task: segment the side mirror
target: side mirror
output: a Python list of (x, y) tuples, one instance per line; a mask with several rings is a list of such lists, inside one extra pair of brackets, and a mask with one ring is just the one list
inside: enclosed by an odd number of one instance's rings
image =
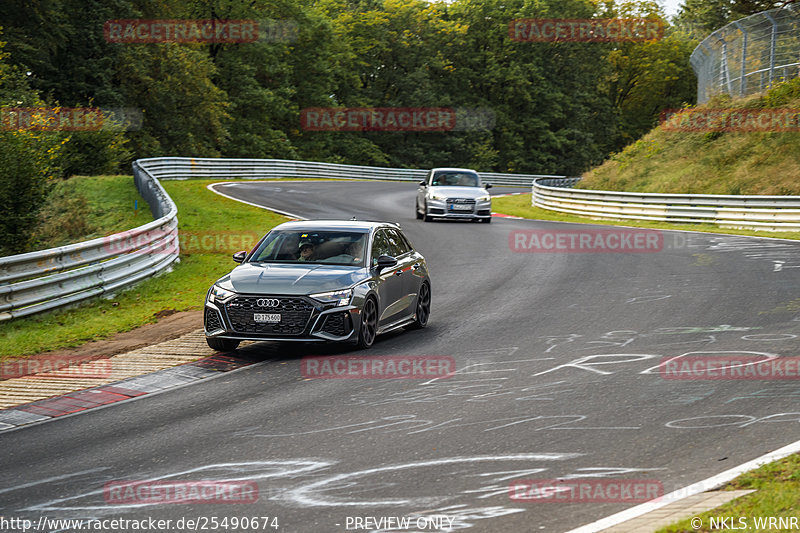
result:
[(380, 255), (377, 260), (377, 265), (378, 273), (384, 269), (392, 267), (397, 264), (397, 259), (391, 256), (385, 255)]
[(427, 182), (424, 180), (423, 180), (419, 182), (419, 185), (425, 187), (427, 186)]
[(235, 253), (232, 256), (234, 262), (239, 263), (243, 263), (243, 262), (246, 257), (247, 253), (248, 252), (243, 250)]
[(490, 183), (486, 183), (484, 186), (484, 188), (488, 190), (488, 189), (492, 188), (493, 185)]

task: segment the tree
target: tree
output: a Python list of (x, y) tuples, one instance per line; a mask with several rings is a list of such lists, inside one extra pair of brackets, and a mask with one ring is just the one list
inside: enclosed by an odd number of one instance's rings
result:
[(200, 45), (164, 43), (160, 44), (136, 44), (127, 47), (123, 54), (118, 75), (124, 91), (126, 103), (143, 112), (142, 130), (129, 133), (132, 151), (137, 157), (171, 155), (179, 156), (212, 157), (218, 156), (227, 135), (227, 131), (224, 124), (229, 118), (226, 111), (228, 104), (225, 93), (211, 81), (217, 69)]
[(696, 39), (701, 40), (714, 31), (729, 23), (755, 13), (787, 5), (794, 2), (783, 0), (776, 1), (772, 0), (685, 0), (681, 6), (675, 21), (676, 25)]
[(686, 103), (694, 103), (696, 96), (696, 79), (688, 58), (698, 43), (685, 33), (669, 26), (666, 21), (663, 10), (658, 3), (651, 1), (624, 1), (606, 4), (602, 17), (645, 18), (656, 21), (665, 29), (663, 38), (643, 41), (618, 43), (608, 52), (607, 59), (611, 68), (602, 88), (607, 92), (617, 116), (617, 126), (615, 134), (606, 145), (607, 151), (618, 151), (643, 135), (657, 124), (663, 110), (679, 108)]
[[(8, 63), (9, 54), (3, 51), (5, 43), (0, 41), (0, 149), (0, 256), (25, 251), (31, 239), (31, 231), (44, 200), (50, 184), (58, 174), (57, 161), (60, 147), (67, 137), (53, 132), (17, 130), (9, 122), (14, 107), (30, 107), (43, 105), (37, 94), (30, 86), (26, 75)], [(43, 122), (40, 117), (36, 121)]]
[(123, 45), (106, 42), (102, 27), (106, 20), (117, 18), (133, 18), (137, 13), (128, 0), (5, 0), (0, 4), (0, 19), (6, 26), (6, 36), (9, 41), (8, 51), (15, 64), (31, 72), (30, 78), (33, 86), (49, 101), (57, 101), (66, 106), (86, 105), (91, 101), (102, 107), (119, 107), (125, 105), (122, 93), (115, 79), (116, 68)]

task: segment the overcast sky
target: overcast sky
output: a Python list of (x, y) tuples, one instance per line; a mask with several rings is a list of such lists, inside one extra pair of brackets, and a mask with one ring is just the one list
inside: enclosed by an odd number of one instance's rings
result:
[(665, 8), (666, 13), (669, 17), (677, 14), (679, 6), (682, 2), (682, 0), (658, 0)]

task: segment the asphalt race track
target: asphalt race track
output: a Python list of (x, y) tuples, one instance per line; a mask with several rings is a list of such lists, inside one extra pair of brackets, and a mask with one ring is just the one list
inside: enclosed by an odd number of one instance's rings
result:
[[(415, 247), (427, 257), (432, 279), (433, 305), (429, 328), (381, 337), (366, 355), (426, 355), (455, 357), (460, 371), (452, 378), (427, 380), (303, 379), (299, 370), (302, 356), (350, 352), (320, 345), (285, 346), (264, 342), (240, 349), (263, 362), (199, 384), (0, 435), (0, 513), (6, 517), (123, 518), (277, 517), (281, 532), (340, 532), (358, 517), (448, 517), (454, 530), (481, 532), (566, 531), (629, 507), (631, 502), (512, 501), (508, 492), (513, 480), (647, 480), (668, 492), (708, 477), (800, 439), (800, 386), (796, 380), (667, 380), (657, 367), (668, 357), (796, 355), (800, 329), (800, 243), (664, 231), (661, 249), (647, 253), (517, 253), (508, 239), (515, 230), (595, 231), (600, 227), (496, 218), (491, 225), (465, 222), (421, 222), (412, 217), (415, 184), (367, 182), (247, 182), (217, 187), (225, 194), (311, 218), (377, 219), (398, 221)], [(108, 481), (167, 480), (257, 480), (259, 497), (255, 504), (131, 505), (105, 502), (103, 488)]]

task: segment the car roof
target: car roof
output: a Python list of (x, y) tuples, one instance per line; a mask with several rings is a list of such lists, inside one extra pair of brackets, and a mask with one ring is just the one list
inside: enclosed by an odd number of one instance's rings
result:
[(465, 168), (445, 167), (435, 168), (431, 170), (434, 172), (461, 172), (466, 173), (479, 174), (474, 170)]
[(292, 229), (313, 231), (334, 230), (332, 231), (346, 230), (360, 232), (368, 232), (376, 228), (388, 226), (399, 229), (399, 225), (397, 223), (382, 221), (337, 220), (304, 220), (300, 221), (292, 221), (283, 223), (273, 229)]

